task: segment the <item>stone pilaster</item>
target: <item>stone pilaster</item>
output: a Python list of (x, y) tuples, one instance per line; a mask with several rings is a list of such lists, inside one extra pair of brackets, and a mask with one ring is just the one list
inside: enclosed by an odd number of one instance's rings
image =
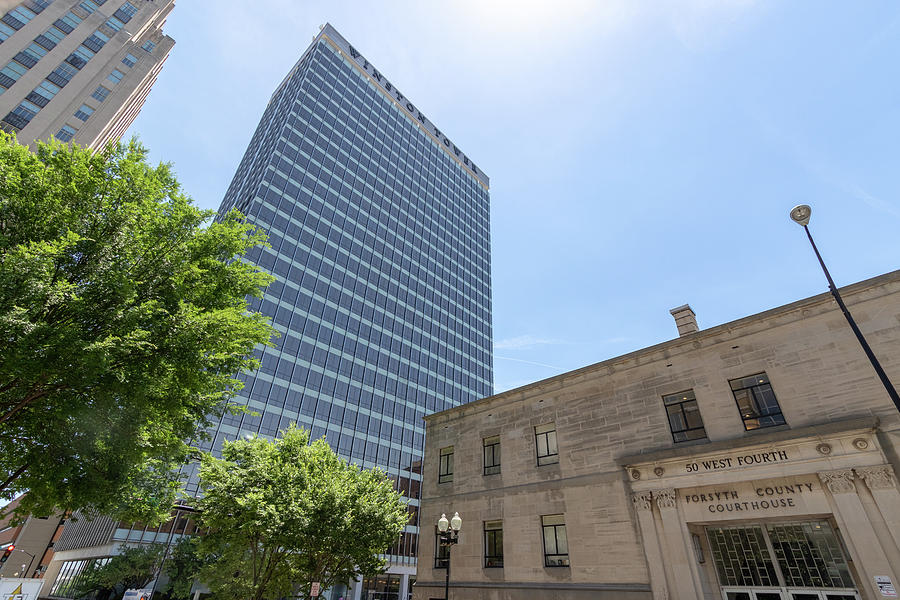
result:
[(855, 469), (857, 475), (867, 486), (899, 552), (900, 550), (900, 493), (898, 489), (896, 476), (892, 467), (888, 464), (869, 467), (861, 467)]
[(668, 582), (671, 593), (671, 597), (677, 600), (693, 600), (703, 596), (696, 575), (696, 562), (688, 547), (689, 542), (686, 538), (681, 516), (677, 513), (676, 490), (670, 488), (653, 492), (660, 513), (662, 528), (661, 536), (662, 540), (661, 546), (666, 550), (666, 561), (670, 568), (673, 580)]
[(655, 525), (652, 507), (653, 496), (650, 491), (632, 493), (632, 501), (637, 517), (650, 577), (650, 583), (654, 600), (668, 600), (669, 597), (660, 542)]
[(840, 494), (853, 492), (857, 491), (853, 482), (854, 476), (852, 469), (842, 469), (840, 470), (822, 472), (818, 473), (819, 478), (832, 494)]
[(891, 565), (867, 512), (857, 492), (853, 470), (848, 468), (818, 473), (819, 478), (830, 493), (834, 516), (841, 528), (841, 533), (849, 543), (855, 556), (852, 557), (864, 581), (858, 583), (865, 587), (868, 597), (879, 598), (880, 594), (874, 584), (874, 576), (879, 575), (887, 575), (897, 582), (898, 569)]
[(660, 510), (674, 508), (676, 507), (676, 497), (674, 489), (668, 489), (664, 490), (660, 490), (655, 493), (657, 504)]

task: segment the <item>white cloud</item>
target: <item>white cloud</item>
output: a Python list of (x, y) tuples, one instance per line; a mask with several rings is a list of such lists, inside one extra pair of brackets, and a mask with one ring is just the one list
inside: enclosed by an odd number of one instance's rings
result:
[(495, 356), (496, 359), (511, 361), (536, 366), (562, 371), (566, 369), (565, 368), (544, 363), (502, 356)]
[(693, 49), (708, 47), (729, 34), (731, 27), (736, 25), (750, 14), (751, 10), (757, 8), (757, 2), (753, 0), (680, 0), (673, 2), (664, 2), (656, 5), (663, 8), (675, 34), (685, 47)]
[(537, 346), (548, 345), (556, 345), (565, 343), (559, 340), (545, 338), (541, 338), (531, 335), (523, 335), (496, 341), (494, 343), (494, 349), (513, 350), (523, 350), (533, 348)]

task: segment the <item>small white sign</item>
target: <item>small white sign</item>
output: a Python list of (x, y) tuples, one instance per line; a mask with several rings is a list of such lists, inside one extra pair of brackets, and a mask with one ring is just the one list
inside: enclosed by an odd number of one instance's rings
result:
[(898, 594), (889, 576), (874, 576), (875, 583), (879, 590), (882, 597), (889, 598), (898, 598)]
[(37, 600), (39, 596), (44, 581), (40, 579), (12, 578), (0, 578), (0, 600)]
[(318, 582), (312, 582), (311, 589), (311, 596), (313, 597), (317, 597), (319, 596), (320, 588), (320, 583)]

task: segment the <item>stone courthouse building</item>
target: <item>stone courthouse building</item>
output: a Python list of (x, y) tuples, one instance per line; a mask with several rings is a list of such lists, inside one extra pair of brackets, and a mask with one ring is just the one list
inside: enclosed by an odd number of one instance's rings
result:
[[(450, 596), (453, 600), (574, 599), (877, 600), (896, 597), (900, 581), (900, 491), (897, 483), (900, 417), (830, 294), (824, 294), (701, 331), (689, 306), (674, 309), (679, 338), (427, 417), (421, 528), (457, 511), (463, 519), (458, 545), (452, 547)], [(842, 288), (842, 295), (891, 380), (900, 386), (900, 270)], [(422, 535), (414, 600), (444, 598), (445, 550)]]

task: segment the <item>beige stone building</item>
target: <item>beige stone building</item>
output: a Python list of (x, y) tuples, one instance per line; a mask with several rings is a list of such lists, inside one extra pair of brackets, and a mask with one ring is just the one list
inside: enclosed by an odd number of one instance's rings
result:
[(16, 134), (22, 143), (33, 145), (35, 140), (47, 140), (51, 137), (98, 149), (122, 136), (137, 116), (174, 43), (161, 29), (174, 6), (174, 0), (24, 0), (0, 16), (0, 127)]
[[(701, 331), (689, 306), (674, 309), (679, 338), (427, 417), (420, 548), (414, 599), (444, 598), (445, 573), (441, 549), (424, 535), (426, 525), (458, 511), (463, 520), (458, 544), (452, 547), (450, 597), (455, 600), (533, 598), (789, 600), (877, 600), (895, 597), (900, 579), (900, 493), (897, 482), (900, 416), (830, 295), (824, 294)], [(900, 384), (900, 270), (843, 288), (841, 293), (891, 380)]]

